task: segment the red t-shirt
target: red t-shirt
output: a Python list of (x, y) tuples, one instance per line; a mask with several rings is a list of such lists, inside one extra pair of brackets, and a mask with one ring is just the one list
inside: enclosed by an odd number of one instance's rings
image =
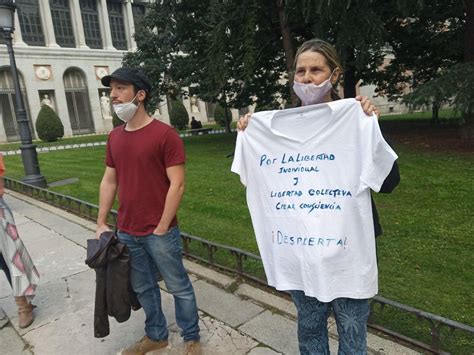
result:
[[(185, 157), (184, 144), (173, 128), (157, 120), (153, 120), (150, 124), (136, 131), (126, 131), (124, 125), (118, 127), (109, 133), (106, 155), (106, 165), (116, 170), (118, 181), (119, 208), (118, 213), (118, 228), (123, 231), (136, 236), (142, 236), (151, 234), (160, 221), (170, 183), (166, 173), (166, 168), (185, 163)], [(170, 227), (177, 225), (177, 220), (175, 215)]]

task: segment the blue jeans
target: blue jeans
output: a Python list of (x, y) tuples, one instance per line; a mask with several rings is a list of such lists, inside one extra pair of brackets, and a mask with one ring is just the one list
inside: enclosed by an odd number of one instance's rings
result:
[(334, 312), (339, 338), (339, 355), (353, 355), (366, 354), (367, 323), (370, 310), (369, 299), (361, 299), (338, 298), (328, 303), (322, 302), (313, 297), (306, 296), (303, 291), (295, 290), (290, 292), (297, 309), (298, 319), (298, 337), (300, 353), (304, 355), (309, 354), (330, 354), (329, 349), (329, 343), (327, 325), (327, 321), (331, 306)]
[(176, 320), (178, 325), (182, 330), (181, 334), (185, 341), (194, 340), (199, 340), (199, 333), (198, 316), (195, 293), (183, 264), (181, 239), (178, 227), (173, 227), (166, 234), (158, 236), (154, 234), (136, 237), (121, 231), (117, 232), (119, 240), (128, 247), (131, 257), (131, 284), (146, 315), (145, 326), (145, 332), (148, 337), (156, 341), (168, 339), (167, 323), (162, 310), (160, 289), (157, 282), (157, 271), (161, 274), (168, 290), (174, 297)]

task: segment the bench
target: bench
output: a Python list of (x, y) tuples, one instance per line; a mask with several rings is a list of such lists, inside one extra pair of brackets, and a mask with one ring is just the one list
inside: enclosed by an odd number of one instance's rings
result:
[(201, 135), (208, 134), (214, 129), (212, 128), (200, 128), (196, 129), (192, 129), (184, 131), (184, 133), (191, 133), (193, 135)]

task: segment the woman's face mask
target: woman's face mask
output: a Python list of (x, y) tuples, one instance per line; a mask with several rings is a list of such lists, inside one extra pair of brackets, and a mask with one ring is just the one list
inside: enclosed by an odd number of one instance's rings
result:
[(334, 71), (334, 69), (329, 78), (318, 85), (310, 83), (309, 84), (301, 83), (294, 81), (293, 85), (293, 89), (295, 93), (301, 100), (303, 106), (316, 104), (323, 103), (324, 99), (329, 92), (332, 88), (331, 79)]
[(127, 122), (131, 120), (137, 111), (140, 103), (136, 104), (134, 102), (138, 93), (137, 94), (130, 102), (126, 103), (114, 104), (113, 107), (114, 111), (117, 115), (122, 121)]

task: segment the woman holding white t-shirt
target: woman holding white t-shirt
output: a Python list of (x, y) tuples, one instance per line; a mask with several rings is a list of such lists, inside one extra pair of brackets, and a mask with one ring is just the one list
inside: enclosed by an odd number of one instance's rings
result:
[[(370, 310), (369, 299), (339, 298), (334, 299), (330, 302), (321, 302), (317, 298), (306, 296), (303, 290), (291, 290), (290, 293), (296, 306), (298, 314), (298, 335), (300, 354), (329, 354), (329, 347), (327, 325), (327, 320), (331, 307), (334, 312), (339, 336), (339, 354), (366, 354), (366, 332), (367, 322)], [(293, 90), (301, 101), (301, 106), (310, 105), (339, 100), (335, 87), (342, 73), (342, 65), (334, 47), (325, 41), (315, 39), (303, 43), (296, 53), (294, 66), (295, 68)], [(382, 185), (380, 192), (391, 192), (399, 182), (398, 166), (395, 161), (392, 169)], [(379, 113), (366, 97), (358, 97), (366, 114)], [(381, 235), (381, 231), (375, 206), (372, 200), (372, 210), (375, 236)], [(239, 130), (245, 130), (251, 115), (247, 114), (239, 119), (237, 126)]]

